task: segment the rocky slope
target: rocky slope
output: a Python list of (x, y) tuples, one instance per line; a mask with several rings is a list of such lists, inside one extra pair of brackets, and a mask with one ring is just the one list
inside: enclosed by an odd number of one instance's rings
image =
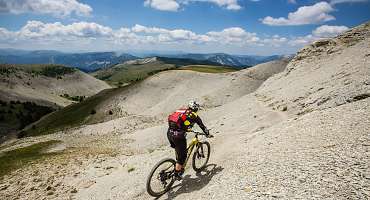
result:
[(68, 96), (91, 96), (105, 89), (110, 88), (110, 86), (104, 82), (96, 79), (89, 75), (78, 70), (62, 66), (52, 65), (4, 65), (0, 65), (2, 73), (0, 75), (0, 87), (1, 89), (0, 98), (7, 101), (13, 100), (28, 101), (34, 102), (41, 105), (47, 105), (49, 106), (55, 104), (59, 106), (64, 106), (69, 105), (72, 101), (67, 98), (59, 96), (61, 95), (68, 94)]
[(205, 105), (200, 115), (207, 126), (212, 129), (215, 138), (211, 140), (212, 150), (208, 167), (202, 172), (197, 174), (189, 168), (181, 182), (177, 182), (169, 193), (163, 195), (160, 199), (312, 199), (370, 199), (370, 133), (369, 96), (370, 24), (366, 23), (333, 39), (317, 42), (301, 50), (288, 65), (260, 65), (250, 69), (226, 74), (206, 74), (194, 72), (176, 71), (162, 72), (104, 101), (97, 113), (114, 108), (120, 109), (122, 114), (105, 122), (87, 125), (45, 136), (27, 138), (3, 145), (0, 151), (5, 152), (35, 143), (55, 139), (60, 140), (63, 148), (52, 147), (58, 154), (6, 175), (1, 179), (0, 196), (4, 199), (20, 198), (71, 199), (151, 199), (145, 190), (146, 177), (154, 163), (165, 157), (174, 157), (173, 152), (168, 145), (165, 133), (166, 129), (165, 117), (169, 112), (186, 103), (189, 98), (196, 98)]

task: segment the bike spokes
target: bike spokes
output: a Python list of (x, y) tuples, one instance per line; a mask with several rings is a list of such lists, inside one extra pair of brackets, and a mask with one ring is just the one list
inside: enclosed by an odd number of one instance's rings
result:
[(205, 167), (208, 162), (210, 154), (210, 146), (208, 142), (203, 142), (205, 143), (200, 143), (198, 147), (197, 146), (195, 153), (194, 151), (193, 160), (193, 169), (198, 172), (199, 171), (200, 171)]
[(148, 193), (152, 195), (157, 197), (163, 194), (169, 190), (172, 185), (174, 181), (174, 179), (175, 161), (171, 159), (167, 160), (164, 160), (158, 163), (153, 169), (149, 177), (148, 178), (147, 185), (147, 189)]

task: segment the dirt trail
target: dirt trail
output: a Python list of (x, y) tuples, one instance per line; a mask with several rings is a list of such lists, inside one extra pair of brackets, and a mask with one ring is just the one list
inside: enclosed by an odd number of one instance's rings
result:
[[(220, 183), (227, 182), (231, 184), (236, 179), (243, 178), (234, 175), (240, 173), (239, 170), (244, 171), (241, 169), (235, 168), (234, 157), (239, 156), (244, 145), (240, 140), (246, 136), (251, 139), (259, 133), (254, 124), (258, 121), (272, 121), (269, 123), (265, 123), (263, 127), (269, 127), (285, 119), (286, 116), (261, 105), (256, 98), (246, 98), (245, 104), (245, 108), (250, 110), (255, 115), (249, 114), (249, 119), (245, 119), (241, 126), (230, 132), (222, 132), (222, 126), (217, 125), (218, 119), (207, 122), (210, 126), (214, 127), (213, 131), (215, 138), (210, 140), (212, 147), (211, 159), (207, 168), (204, 172), (197, 174), (191, 169), (191, 164), (189, 163), (183, 182), (177, 182), (171, 191), (159, 199), (171, 199), (175, 198), (182, 199), (189, 199), (193, 198), (197, 199), (196, 190), (202, 194), (206, 191), (212, 191), (216, 187), (220, 187)], [(104, 169), (112, 165), (114, 166), (111, 174), (102, 177), (88, 176), (83, 179), (94, 182), (93, 186), (85, 189), (79, 189), (77, 196), (78, 199), (115, 199), (123, 198), (134, 199), (147, 199), (151, 197), (145, 192), (145, 185), (146, 177), (154, 164), (161, 159), (167, 157), (173, 157), (173, 151), (168, 145), (165, 136), (165, 127), (151, 128), (146, 132), (155, 131), (160, 131), (158, 137), (163, 137), (159, 146), (151, 153), (145, 153), (131, 157), (124, 156), (105, 160), (99, 168)], [(225, 190), (225, 195), (236, 192), (233, 190), (239, 190), (241, 186), (237, 185), (221, 184), (228, 187), (219, 189)], [(88, 174), (97, 174), (95, 165), (88, 170)], [(138, 147), (145, 151), (150, 145), (144, 143)], [(132, 168), (136, 168), (131, 172), (127, 171)], [(210, 198), (215, 197), (210, 193)], [(254, 115), (260, 116), (254, 119)], [(147, 140), (151, 140), (155, 138), (147, 138)], [(135, 179), (129, 178), (135, 175)], [(216, 197), (220, 198), (219, 193)], [(190, 133), (188, 138), (191, 138)]]

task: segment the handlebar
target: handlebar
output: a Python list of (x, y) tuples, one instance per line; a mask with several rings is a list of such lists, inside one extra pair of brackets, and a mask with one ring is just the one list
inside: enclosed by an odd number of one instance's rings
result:
[(204, 133), (196, 131), (189, 131), (189, 133), (195, 133), (195, 137), (197, 137), (199, 135), (204, 135), (208, 138), (213, 137), (213, 135), (209, 134), (208, 135)]
[(189, 133), (195, 133), (197, 135), (204, 135), (206, 134), (201, 132), (195, 131), (189, 131)]

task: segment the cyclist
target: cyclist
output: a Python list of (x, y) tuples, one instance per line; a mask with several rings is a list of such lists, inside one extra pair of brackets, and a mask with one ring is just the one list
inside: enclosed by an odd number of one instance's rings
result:
[(213, 137), (209, 133), (209, 131), (203, 123), (201, 119), (197, 114), (198, 109), (199, 110), (200, 106), (197, 102), (193, 100), (189, 102), (188, 107), (184, 109), (180, 109), (168, 116), (169, 127), (167, 132), (167, 136), (170, 143), (171, 147), (175, 149), (176, 153), (176, 161), (177, 159), (175, 170), (175, 175), (177, 179), (181, 179), (184, 171), (183, 166), (186, 160), (187, 155), (186, 132), (190, 131), (195, 123), (203, 130), (207, 137)]

